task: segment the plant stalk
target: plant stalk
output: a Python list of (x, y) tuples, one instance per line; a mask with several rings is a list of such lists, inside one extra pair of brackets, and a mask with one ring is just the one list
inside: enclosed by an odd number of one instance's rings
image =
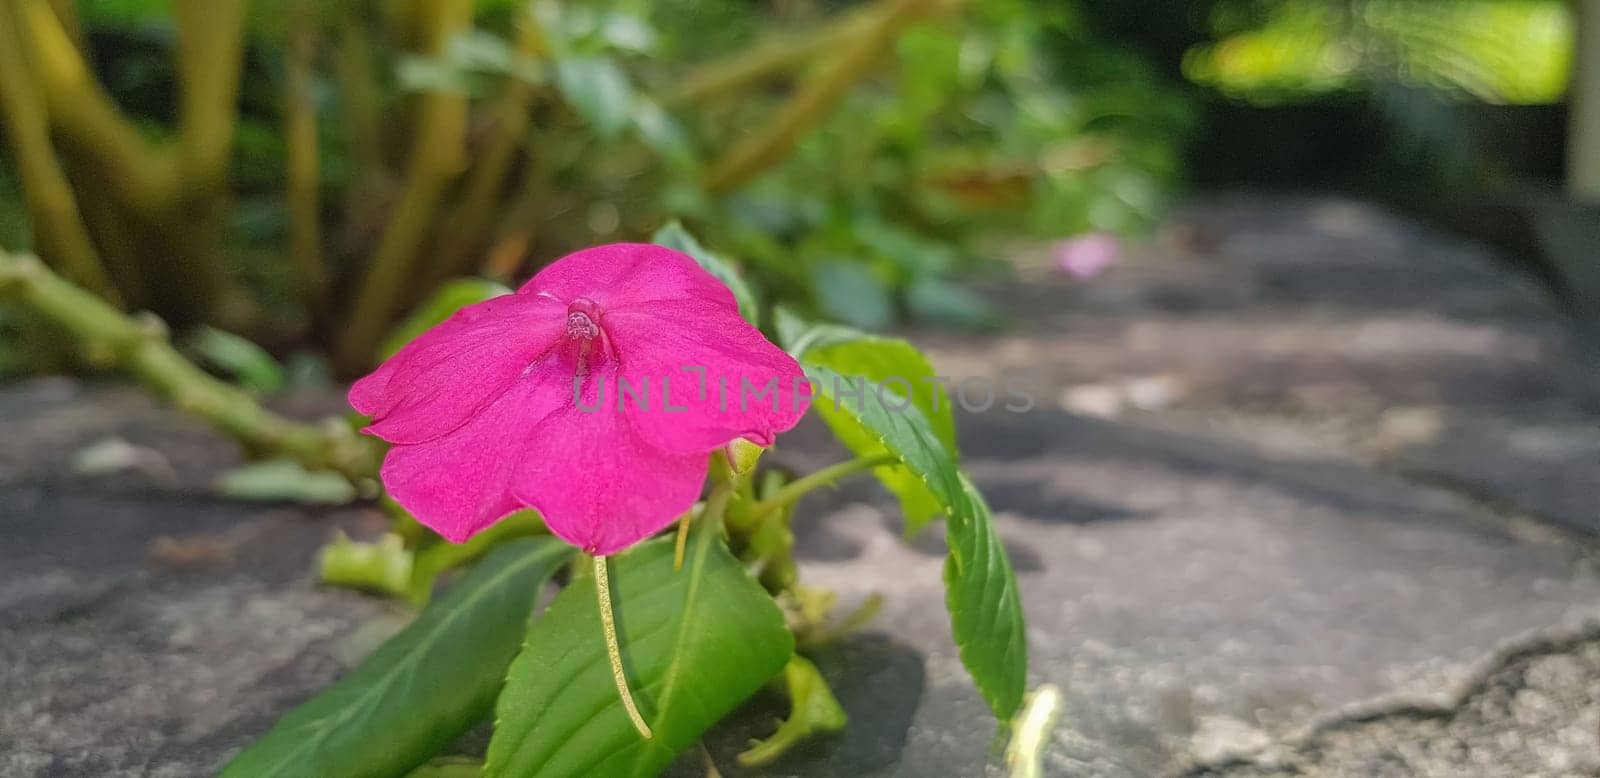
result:
[(822, 487), (830, 486), (846, 477), (882, 466), (899, 464), (900, 460), (892, 454), (885, 453), (878, 455), (840, 462), (809, 474), (783, 486), (752, 508), (751, 515), (755, 518), (761, 518), (794, 502), (810, 492)]
[(254, 452), (293, 459), (309, 469), (334, 470), (354, 480), (374, 478), (384, 449), (376, 440), (362, 436), (341, 419), (330, 419), (321, 424), (297, 423), (266, 410), (250, 395), (206, 373), (178, 353), (169, 342), (164, 324), (153, 316), (129, 317), (94, 295), (53, 274), (36, 257), (0, 253), (0, 299), (11, 300), (51, 320), (73, 334), (91, 354), (101, 354), (178, 407), (203, 418)]
[(594, 556), (593, 569), (603, 634), (614, 682), (625, 710), (631, 722), (643, 739), (653, 740), (653, 733), (639, 712), (629, 687), (622, 661), (612, 606), (607, 568), (607, 556)]
[[(369, 367), (381, 340), (389, 328), (411, 280), (415, 277), (417, 260), (429, 237), (429, 230), (448, 182), (464, 167), (467, 101), (464, 95), (433, 91), (423, 96), (405, 190), (384, 231), (335, 350), (335, 364), (342, 373), (351, 374)], [(417, 4), (419, 13), (428, 18), (416, 28), (426, 33), (421, 53), (434, 58), (443, 54), (447, 40), (470, 25), (472, 5), (468, 0), (438, 0)]]
[(314, 322), (323, 322), (330, 310), (328, 281), (321, 251), (321, 212), (319, 170), (319, 145), (316, 110), (313, 95), (316, 47), (315, 9), (309, 0), (299, 0), (293, 8), (286, 61), (285, 116), (287, 209), (289, 214), (289, 255), (302, 303)]
[(0, 123), (9, 138), (42, 255), (62, 269), (63, 273), (80, 285), (116, 305), (122, 302), (98, 255), (79, 210), (71, 185), (51, 142), (45, 105), (29, 75), (32, 71), (19, 10), (13, 2), (0, 6)]
[(901, 30), (923, 16), (944, 6), (940, 0), (892, 0), (887, 10), (864, 32), (852, 39), (852, 45), (838, 56), (836, 63), (806, 80), (780, 110), (770, 126), (760, 133), (733, 147), (712, 165), (704, 181), (705, 188), (712, 195), (724, 194), (745, 184), (787, 157), (803, 134), (825, 118), (837, 105), (852, 85), (862, 78), (890, 47)]

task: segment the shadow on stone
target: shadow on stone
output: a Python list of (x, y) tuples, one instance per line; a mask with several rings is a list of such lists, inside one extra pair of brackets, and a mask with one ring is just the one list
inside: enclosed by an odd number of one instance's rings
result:
[[(873, 774), (891, 767), (901, 760), (915, 713), (922, 700), (927, 677), (922, 654), (882, 632), (855, 634), (832, 646), (807, 654), (817, 665), (850, 718), (849, 726), (839, 734), (808, 739), (773, 764), (759, 768), (741, 768), (735, 758), (752, 740), (768, 736), (788, 710), (784, 696), (772, 690), (764, 691), (707, 734), (704, 742), (722, 776), (851, 776)], [(706, 774), (703, 755), (691, 750), (666, 774), (675, 778), (699, 778)]]

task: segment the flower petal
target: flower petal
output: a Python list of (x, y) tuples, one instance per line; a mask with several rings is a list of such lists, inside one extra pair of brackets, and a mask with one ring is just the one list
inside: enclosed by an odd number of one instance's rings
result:
[(737, 302), (729, 289), (686, 254), (654, 244), (618, 243), (585, 249), (566, 256), (549, 265), (523, 286), (519, 293), (544, 292), (571, 303), (583, 297), (595, 301), (604, 312), (665, 300), (696, 300), (737, 312)]
[(675, 301), (610, 311), (604, 322), (618, 358), (620, 374), (631, 389), (644, 389), (649, 398), (647, 407), (628, 398), (624, 411), (643, 439), (661, 449), (683, 453), (711, 451), (741, 437), (762, 446), (771, 445), (776, 435), (793, 427), (804, 414), (810, 401), (801, 366), (738, 315), (737, 309), (691, 301)]
[(538, 510), (553, 533), (590, 554), (609, 555), (657, 533), (691, 508), (699, 497), (708, 468), (706, 453), (678, 454), (659, 450), (643, 440), (611, 405), (600, 405), (595, 394), (588, 395), (585, 407), (601, 406), (587, 412), (570, 405), (544, 419), (526, 440), (527, 449), (514, 477), (513, 493), (520, 501)]
[(552, 452), (531, 448), (528, 433), (564, 406), (570, 406), (570, 383), (561, 374), (570, 375), (570, 366), (549, 359), (513, 385), (468, 422), (448, 434), (419, 444), (393, 446), (386, 457), (380, 475), (390, 495), (424, 524), (452, 542), (462, 542), (509, 513), (525, 507), (513, 494), (512, 483), (519, 462), (526, 456), (549, 456)]
[(359, 411), (374, 418), (366, 431), (394, 444), (416, 444), (437, 438), (458, 429), (500, 397), (525, 370), (560, 341), (564, 334), (567, 305), (547, 296), (520, 293), (502, 296), (462, 308), (442, 323), (423, 333), (349, 390), (349, 402)]

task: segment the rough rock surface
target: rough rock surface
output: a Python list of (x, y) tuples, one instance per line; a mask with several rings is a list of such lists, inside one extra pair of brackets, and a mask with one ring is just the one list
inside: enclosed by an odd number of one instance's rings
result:
[[(990, 499), (1020, 579), (1028, 615), (1033, 682), (1060, 685), (1067, 704), (1044, 759), (1050, 775), (1147, 776), (1314, 775), (1562, 776), (1600, 773), (1600, 584), (1593, 531), (1600, 528), (1600, 394), (1591, 364), (1575, 354), (1565, 321), (1537, 290), (1482, 252), (1357, 203), (1240, 199), (1193, 206), (1137, 257), (1093, 281), (1072, 281), (1035, 262), (992, 290), (1016, 321), (1002, 334), (917, 334), (949, 377), (1027, 375), (1039, 402), (1030, 413), (966, 413), (959, 419), (966, 466)], [(347, 665), (390, 606), (312, 583), (310, 556), (335, 527), (369, 532), (377, 519), (370, 509), (318, 510), (242, 505), (210, 497), (208, 483), (238, 457), (202, 428), (122, 387), (39, 379), (0, 389), (0, 732), (0, 775), (204, 775)], [(837, 590), (844, 607), (880, 592), (888, 603), (872, 627), (815, 657), (853, 719), (845, 734), (807, 744), (765, 771), (737, 770), (731, 757), (783, 710), (762, 696), (707, 740), (723, 775), (977, 776), (993, 771), (993, 724), (956, 658), (943, 609), (938, 529), (903, 543), (887, 495), (863, 483), (807, 499), (797, 529), (806, 581)], [(127, 473), (88, 477), (73, 466), (78, 451), (112, 436), (143, 447)], [(808, 425), (778, 455), (800, 465), (837, 458), (820, 427)], [(692, 757), (676, 773), (702, 774)]]

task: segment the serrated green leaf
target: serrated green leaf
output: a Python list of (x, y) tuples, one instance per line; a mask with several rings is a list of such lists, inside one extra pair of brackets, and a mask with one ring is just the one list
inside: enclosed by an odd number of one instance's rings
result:
[(1009, 720), (1020, 707), (1026, 690), (1027, 650), (1024, 617), (1015, 575), (996, 530), (987, 503), (965, 474), (959, 476), (962, 489), (958, 507), (946, 520), (947, 557), (944, 572), (947, 608), (951, 617), (952, 633), (963, 661), (984, 698), (1001, 721)]
[(1014, 573), (996, 533), (988, 507), (939, 440), (932, 425), (915, 405), (889, 407), (875, 391), (855, 389), (865, 378), (842, 375), (824, 366), (806, 365), (806, 372), (817, 393), (813, 403), (830, 423), (867, 437), (899, 460), (945, 514), (948, 549), (945, 576), (953, 637), (975, 684), (998, 718), (1005, 721), (1018, 710), (1025, 688), (1026, 647), (1021, 608)]
[(398, 326), (385, 342), (382, 348), (384, 358), (391, 356), (422, 333), (444, 321), (461, 308), (513, 292), (504, 285), (485, 279), (470, 277), (464, 277), (451, 280), (443, 285)]
[[(797, 358), (804, 364), (825, 367), (843, 375), (862, 377), (873, 385), (871, 391), (887, 393), (893, 406), (907, 399), (921, 414), (952, 463), (958, 461), (953, 411), (947, 389), (938, 381), (931, 365), (917, 348), (903, 339), (871, 335), (847, 328), (831, 327), (817, 328), (801, 338)], [(942, 512), (942, 504), (917, 475), (899, 466), (875, 467), (874, 474), (900, 501), (908, 535), (914, 534)], [(840, 441), (856, 455), (867, 458), (883, 453), (885, 448), (858, 420), (836, 411), (825, 401), (819, 411)]]
[(539, 589), (571, 557), (572, 549), (555, 538), (517, 539), (488, 556), (457, 584), (347, 676), (306, 703), (286, 714), (265, 736), (230, 762), (221, 775), (225, 778), (299, 778), (303, 776), (399, 776), (424, 763), (490, 712), (508, 666), (516, 653)]
[(656, 775), (684, 749), (782, 669), (792, 654), (793, 640), (775, 603), (724, 547), (718, 527), (696, 523), (682, 571), (673, 570), (673, 539), (651, 541), (610, 559), (612, 588), (620, 641), (630, 686), (655, 737), (647, 742), (632, 727), (621, 706), (606, 658), (592, 576), (578, 579), (558, 596), (530, 630), (525, 648), (513, 664), (497, 708), (497, 722), (485, 769), (485, 776), (605, 776), (615, 778)]
[(824, 365), (802, 362), (818, 396), (812, 405), (845, 446), (862, 458), (888, 452), (903, 462), (873, 469), (883, 483), (900, 499), (907, 525), (907, 534), (913, 534), (940, 513), (947, 513), (960, 491), (955, 460), (933, 425), (917, 406), (891, 390), (880, 392), (877, 384), (862, 375), (844, 375)]
[(753, 324), (759, 323), (759, 312), (756, 297), (747, 283), (734, 266), (722, 257), (706, 248), (676, 220), (658, 229), (651, 238), (652, 243), (676, 250), (688, 255), (729, 288), (735, 298), (742, 316)]
[(615, 61), (601, 57), (573, 57), (556, 62), (556, 83), (570, 105), (590, 124), (602, 139), (614, 140), (629, 126), (635, 102), (635, 92), (625, 73)]

